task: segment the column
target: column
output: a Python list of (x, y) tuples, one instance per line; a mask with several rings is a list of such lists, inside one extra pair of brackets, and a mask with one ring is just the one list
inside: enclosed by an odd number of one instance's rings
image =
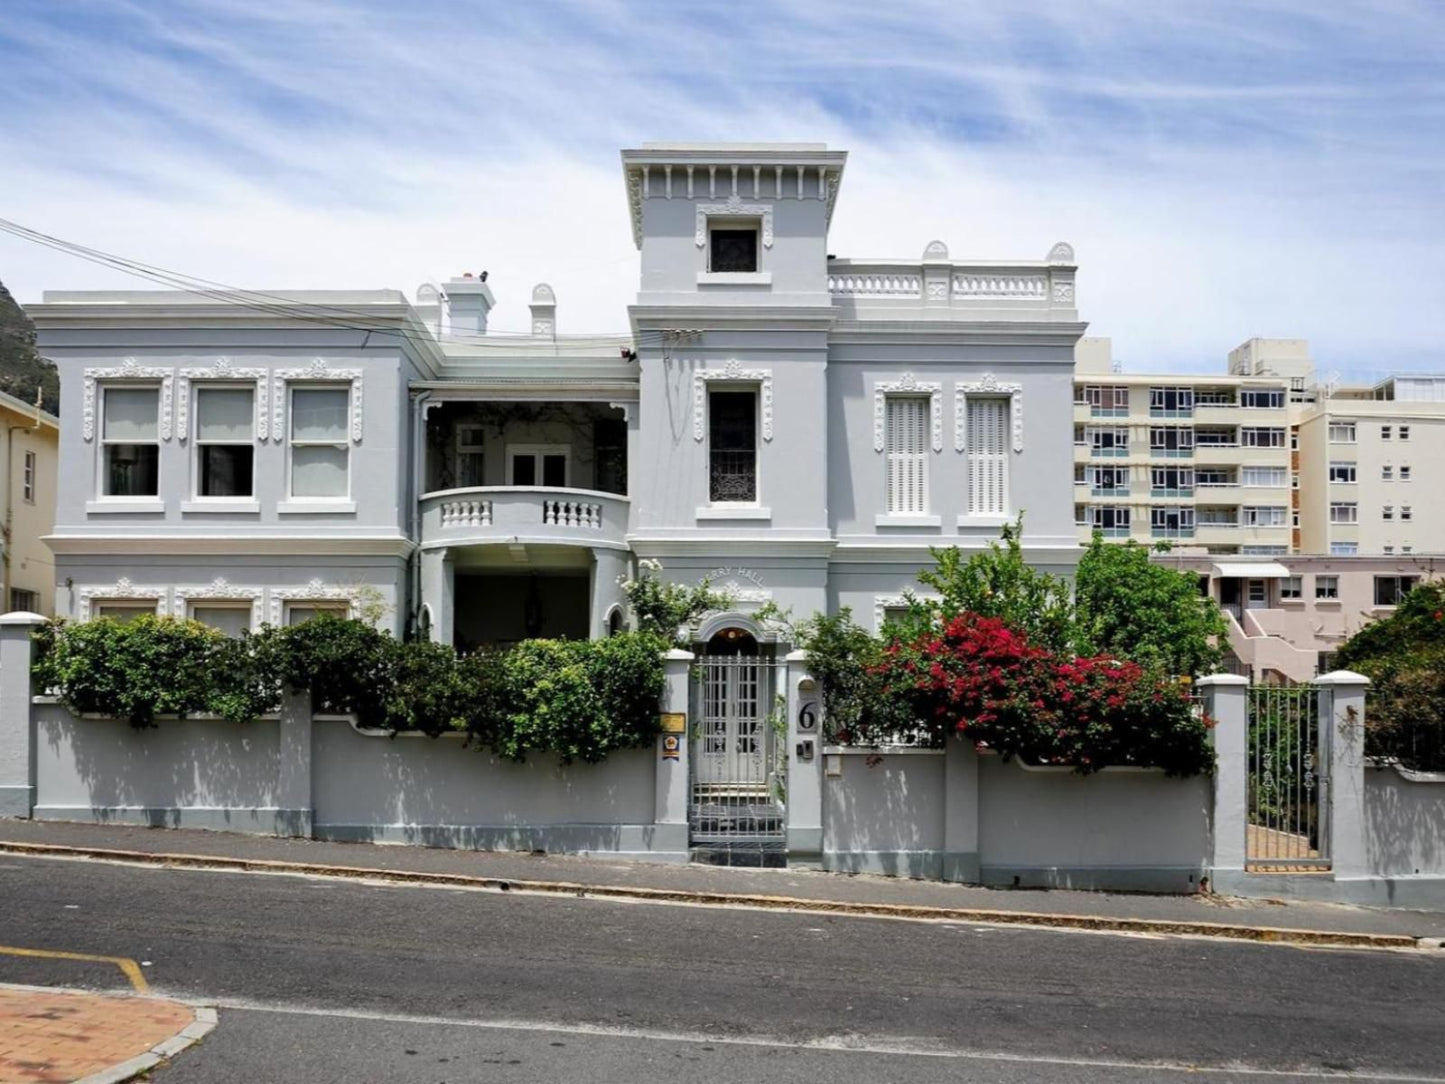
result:
[(1350, 671), (1336, 671), (1315, 679), (1319, 689), (1318, 736), (1319, 755), (1328, 768), (1320, 799), (1334, 880), (1365, 878), (1370, 875), (1364, 828), (1364, 742), (1365, 694), (1370, 682), (1367, 677)]
[(1203, 691), (1206, 712), (1215, 722), (1211, 735), (1216, 759), (1213, 793), (1211, 884), (1216, 890), (1225, 890), (1221, 882), (1244, 874), (1246, 859), (1248, 797), (1247, 786), (1248, 678), (1233, 674), (1213, 674), (1200, 679), (1196, 686)]
[(944, 783), (944, 823), (941, 880), (976, 884), (980, 880), (979, 785), (979, 763), (973, 740), (966, 735), (951, 734), (945, 742)]
[(442, 548), (423, 551), (421, 555), (421, 602), (429, 610), (431, 617), (430, 637), (433, 641), (449, 644), (453, 643), (455, 614), (454, 595), (454, 566), (449, 550)]
[(35, 806), (34, 731), (32, 708), (31, 666), (34, 647), (32, 636), (35, 629), (45, 624), (46, 618), (36, 613), (15, 612), (0, 616), (0, 817), (31, 817)]
[(785, 708), (787, 715), (785, 732), (787, 745), (783, 752), (788, 758), (786, 794), (786, 842), (789, 866), (821, 868), (823, 844), (822, 790), (824, 784), (822, 745), (822, 702), (819, 684), (809, 671), (807, 652), (794, 650), (784, 658)]
[(670, 852), (685, 860), (688, 854), (689, 836), (688, 820), (689, 800), (689, 728), (690, 668), (694, 660), (693, 653), (673, 648), (664, 654), (664, 688), (660, 706), (664, 731), (657, 739), (653, 851)]
[(608, 616), (613, 607), (625, 604), (620, 580), (628, 575), (630, 560), (629, 551), (614, 549), (594, 549), (590, 605), (589, 635), (592, 640), (608, 636)]

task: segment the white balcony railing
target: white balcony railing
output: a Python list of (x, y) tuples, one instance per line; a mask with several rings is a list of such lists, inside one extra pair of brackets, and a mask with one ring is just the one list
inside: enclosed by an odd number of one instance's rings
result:
[(444, 542), (452, 544), (507, 542), (530, 542), (612, 547), (624, 546), (628, 522), (629, 499), (625, 496), (588, 490), (540, 487), (478, 487), (432, 492), (421, 497), (422, 545)]

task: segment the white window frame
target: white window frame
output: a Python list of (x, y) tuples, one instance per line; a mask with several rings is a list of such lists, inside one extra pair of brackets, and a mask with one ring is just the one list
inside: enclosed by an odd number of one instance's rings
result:
[[(929, 436), (931, 405), (927, 393), (899, 393), (885, 394), (885, 441), (884, 464), (885, 516), (891, 519), (929, 515), (931, 501), (931, 484)], [(917, 446), (906, 450), (895, 447), (899, 440), (894, 424), (904, 404), (917, 409)], [(918, 473), (918, 507), (907, 506), (908, 487), (904, 483), (910, 461)]]
[(25, 450), (23, 458), (22, 491), (24, 501), (31, 504), (35, 504), (36, 475), (37, 471), (37, 453), (32, 450)]
[[(999, 518), (1007, 518), (1012, 508), (1011, 493), (1011, 452), (1018, 451), (1017, 429), (1011, 442), (1009, 435), (1010, 428), (1017, 426), (1019, 391), (1009, 395), (967, 394), (959, 399), (958, 408), (965, 412), (965, 445), (964, 449), (968, 488), (966, 513), (959, 521), (979, 522)], [(996, 409), (1001, 443), (999, 450), (992, 452), (980, 451), (967, 437), (973, 427), (968, 424), (966, 414), (972, 409), (974, 400), (989, 403), (991, 408)], [(975, 484), (991, 464), (998, 467), (1001, 508), (981, 508), (978, 500), (979, 487)]]
[(1291, 575), (1280, 579), (1279, 584), (1279, 601), (1303, 601), (1303, 577), (1299, 575)]
[(1353, 556), (1358, 554), (1358, 543), (1354, 541), (1332, 541), (1330, 544), (1330, 552), (1331, 556)]
[(90, 620), (96, 603), (131, 604), (150, 607), (157, 616), (164, 616), (167, 611), (167, 588), (159, 586), (138, 585), (123, 576), (113, 585), (96, 585), (82, 586), (76, 590), (76, 618), (80, 621)]
[(1394, 507), (1391, 505), (1384, 505), (1382, 508), (1382, 519), (1386, 521), (1391, 521), (1394, 517)]
[(1240, 513), (1240, 522), (1242, 526), (1251, 527), (1286, 527), (1286, 507), (1269, 505), (1253, 506), (1241, 506)]
[[(1285, 393), (1283, 389), (1275, 388), (1246, 388), (1240, 390), (1240, 408), (1251, 409), (1283, 409), (1285, 405)], [(1263, 403), (1249, 401), (1256, 397), (1267, 397), (1267, 401)]]
[(1400, 508), (1400, 519), (1403, 521), (1413, 521), (1413, 510), (1411, 505), (1402, 505)]
[(1358, 503), (1353, 501), (1331, 501), (1329, 507), (1329, 523), (1339, 525), (1350, 525), (1359, 523), (1358, 510)]
[(233, 585), (223, 577), (218, 577), (208, 584), (179, 585), (174, 588), (172, 611), (177, 618), (192, 618), (195, 607), (250, 607), (250, 627), (252, 631), (258, 630), (262, 622), (262, 602), (264, 591), (261, 586), (243, 586)]
[(318, 578), (311, 580), (306, 586), (289, 588), (273, 588), (269, 591), (268, 608), (270, 623), (273, 627), (282, 627), (291, 605), (324, 607), (328, 606), (345, 607), (349, 617), (357, 617), (357, 600), (363, 588), (326, 584)]
[[(95, 481), (96, 500), (109, 503), (142, 502), (161, 501), (164, 490), (164, 457), (160, 454), (163, 441), (163, 424), (167, 415), (165, 393), (170, 386), (152, 381), (109, 381), (99, 385), (97, 399), (96, 443), (99, 458)], [(108, 393), (115, 390), (133, 391), (138, 390), (155, 391), (157, 403), (157, 426), (155, 438), (145, 441), (107, 439), (105, 433), (105, 403)], [(109, 477), (108, 446), (113, 445), (155, 445), (157, 458), (157, 471), (156, 492), (152, 494), (111, 494), (106, 492)]]
[(1394, 469), (1392, 465), (1382, 465), (1382, 481), (1394, 481)]
[[(345, 384), (339, 381), (318, 381), (287, 380), (283, 395), (286, 413), (279, 436), (286, 443), (286, 502), (307, 505), (350, 505), (354, 489), (354, 479), (352, 445), (357, 440), (354, 420), (351, 433), (338, 441), (305, 440), (298, 442), (292, 438), (291, 427), (294, 423), (293, 397), (296, 391), (346, 391), (348, 395), (348, 415), (354, 419), (356, 410), (355, 401), (358, 391), (355, 382)], [(297, 496), (294, 491), (293, 447), (300, 446), (342, 448), (347, 452), (347, 488), (344, 494), (337, 496)]]
[(1407, 482), (1411, 480), (1411, 465), (1401, 465), (1399, 468), (1398, 477), (1401, 482)]
[(1327, 437), (1330, 444), (1357, 444), (1357, 439), (1356, 421), (1330, 421), (1328, 425)]
[[(480, 480), (475, 483), (475, 487), (485, 486), (485, 426), (477, 423), (461, 423), (456, 426), (455, 437), (455, 452), (457, 468), (457, 476), (455, 480), (458, 488), (475, 488), (462, 482), (462, 471), (461, 467), (465, 456), (480, 456), (481, 469), (478, 473)], [(469, 434), (481, 434), (480, 439), (467, 439)]]
[[(191, 493), (193, 500), (206, 503), (233, 504), (238, 502), (253, 503), (257, 498), (259, 435), (257, 431), (258, 392), (256, 382), (239, 381), (235, 382), (207, 381), (205, 387), (195, 387), (186, 394), (194, 396), (193, 411), (195, 432), (188, 434), (193, 446), (191, 461), (192, 478)], [(202, 440), (199, 435), (200, 415), (199, 405), (201, 393), (208, 390), (250, 391), (252, 396), (251, 413), (252, 421), (250, 440)], [(249, 446), (252, 450), (252, 485), (250, 494), (226, 496), (210, 496), (201, 494), (202, 465), (201, 461), (203, 449), (210, 446)], [(350, 459), (348, 455), (348, 476)]]
[(1382, 425), (1380, 431), (1380, 437), (1382, 441), (1390, 441), (1392, 438), (1392, 433), (1393, 429), (1392, 425)]
[(1239, 444), (1243, 447), (1277, 449), (1284, 449), (1286, 445), (1286, 430), (1281, 427), (1255, 426), (1241, 426), (1239, 430)]
[[(1246, 487), (1257, 488), (1282, 488), (1288, 484), (1287, 468), (1280, 466), (1243, 465), (1240, 469), (1239, 484)], [(1250, 480), (1251, 472), (1269, 472), (1269, 481)]]
[(1399, 425), (1397, 431), (1398, 441), (1408, 441), (1410, 438), (1410, 431), (1411, 427), (1408, 425)]
[[(1338, 461), (1333, 461), (1328, 464), (1328, 481), (1333, 484), (1353, 484), (1357, 483), (1358, 464), (1354, 462)], [(1347, 477), (1336, 475), (1348, 475)]]
[(1316, 600), (1335, 601), (1339, 600), (1339, 584), (1337, 575), (1315, 575), (1314, 580), (1314, 596)]
[(516, 459), (527, 458), (534, 458), (534, 478), (543, 479), (543, 457), (561, 455), (564, 460), (564, 485), (560, 487), (546, 487), (540, 481), (530, 488), (572, 488), (572, 447), (566, 444), (507, 444), (505, 450), (505, 485), (512, 486), (513, 466)]

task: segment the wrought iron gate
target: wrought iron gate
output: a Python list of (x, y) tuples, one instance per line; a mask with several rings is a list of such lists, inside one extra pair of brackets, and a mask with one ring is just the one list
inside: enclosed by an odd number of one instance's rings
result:
[(1250, 870), (1326, 870), (1331, 865), (1320, 796), (1327, 788), (1324, 757), (1319, 747), (1319, 690), (1313, 685), (1249, 687), (1246, 865)]
[(763, 852), (775, 851), (781, 856), (784, 839), (781, 766), (776, 737), (769, 723), (773, 666), (759, 654), (703, 655), (701, 661), (700, 709), (691, 738), (690, 836), (693, 846), (704, 857), (755, 864), (764, 861)]

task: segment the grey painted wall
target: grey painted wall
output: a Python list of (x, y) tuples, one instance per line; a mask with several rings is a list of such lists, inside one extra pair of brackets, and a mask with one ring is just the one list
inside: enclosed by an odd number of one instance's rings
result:
[(1445, 877), (1445, 773), (1409, 778), (1394, 766), (1378, 767), (1367, 765), (1364, 770), (1365, 847), (1370, 874), (1378, 877), (1405, 878), (1421, 876)]

